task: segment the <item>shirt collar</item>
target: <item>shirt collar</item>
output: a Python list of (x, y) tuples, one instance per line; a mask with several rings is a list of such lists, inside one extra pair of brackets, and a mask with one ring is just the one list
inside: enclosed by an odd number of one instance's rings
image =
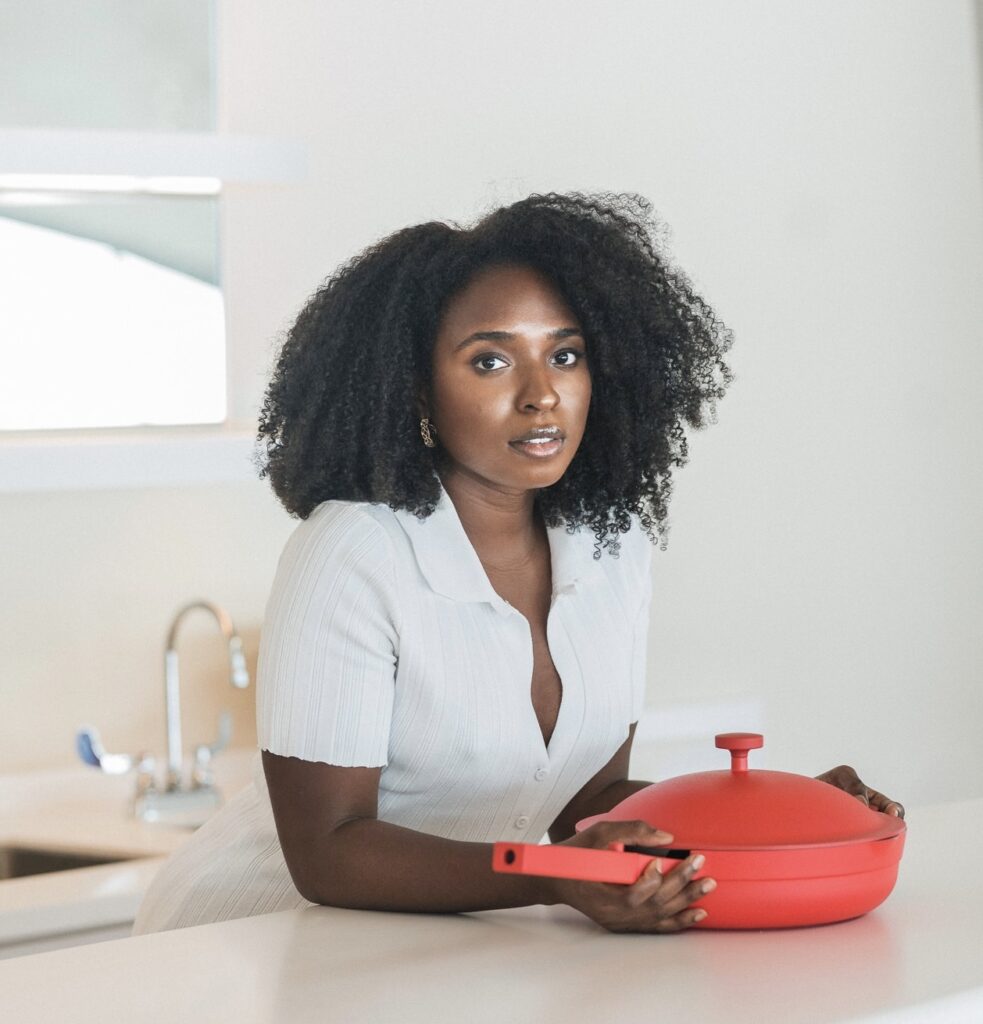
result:
[[(423, 521), (407, 510), (397, 510), (394, 514), (410, 540), (418, 566), (431, 588), (444, 596), (463, 602), (488, 602), (504, 613), (512, 609), (495, 591), (464, 529), (452, 500), (441, 483), (439, 500), (433, 513)], [(571, 534), (562, 526), (547, 527), (551, 556), (554, 594), (576, 587), (593, 567), (593, 533), (580, 526)]]

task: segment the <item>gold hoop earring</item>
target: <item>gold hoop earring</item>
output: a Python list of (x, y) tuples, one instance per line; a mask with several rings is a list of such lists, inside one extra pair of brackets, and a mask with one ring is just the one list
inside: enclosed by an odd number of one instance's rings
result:
[(420, 430), (421, 436), (426, 447), (431, 448), (436, 447), (436, 442), (432, 433), (436, 432), (436, 427), (431, 424), (429, 418), (425, 417), (420, 419)]

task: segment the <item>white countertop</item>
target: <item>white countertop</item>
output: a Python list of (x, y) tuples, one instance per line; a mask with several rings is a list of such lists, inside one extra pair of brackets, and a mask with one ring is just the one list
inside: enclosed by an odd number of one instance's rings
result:
[(45, 953), (0, 963), (0, 1017), (11, 1020), (103, 1021), (108, 1017), (154, 1022), (375, 1022), (545, 1022), (610, 1021), (778, 1022), (788, 1024), (849, 1021), (957, 1024), (983, 1021), (983, 889), (976, 863), (983, 836), (983, 799), (912, 810), (898, 885), (885, 904), (864, 918), (825, 927), (763, 932), (693, 932), (670, 936), (609, 935), (569, 908), (530, 908), (448, 916), (376, 913), (317, 907)]
[[(0, 845), (23, 846), (131, 859), (109, 864), (0, 881), (0, 956), (5, 946), (67, 932), (93, 930), (132, 920), (145, 890), (166, 856), (189, 838), (192, 830), (144, 823), (127, 813), (134, 785), (133, 776), (108, 776), (83, 766), (60, 770), (0, 775)], [(215, 762), (216, 783), (226, 799), (248, 782), (255, 749), (226, 750)]]

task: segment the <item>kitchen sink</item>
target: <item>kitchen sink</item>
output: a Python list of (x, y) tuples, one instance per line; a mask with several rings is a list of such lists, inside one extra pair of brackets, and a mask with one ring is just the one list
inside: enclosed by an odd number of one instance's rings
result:
[(93, 854), (20, 845), (0, 845), (0, 880), (2, 880), (114, 863), (134, 859), (131, 857)]

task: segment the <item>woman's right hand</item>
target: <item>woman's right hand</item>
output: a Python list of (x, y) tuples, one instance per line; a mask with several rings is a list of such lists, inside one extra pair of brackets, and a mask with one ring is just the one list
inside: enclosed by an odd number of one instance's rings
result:
[[(632, 885), (625, 885), (564, 879), (551, 879), (551, 888), (556, 901), (572, 906), (609, 931), (622, 932), (670, 933), (684, 930), (707, 917), (707, 911), (690, 906), (717, 886), (712, 878), (692, 879), (705, 862), (701, 855), (692, 855), (665, 874), (659, 873), (657, 860), (653, 860)], [(673, 842), (673, 836), (641, 821), (601, 821), (557, 845), (604, 849), (613, 843), (651, 847), (667, 847)]]

